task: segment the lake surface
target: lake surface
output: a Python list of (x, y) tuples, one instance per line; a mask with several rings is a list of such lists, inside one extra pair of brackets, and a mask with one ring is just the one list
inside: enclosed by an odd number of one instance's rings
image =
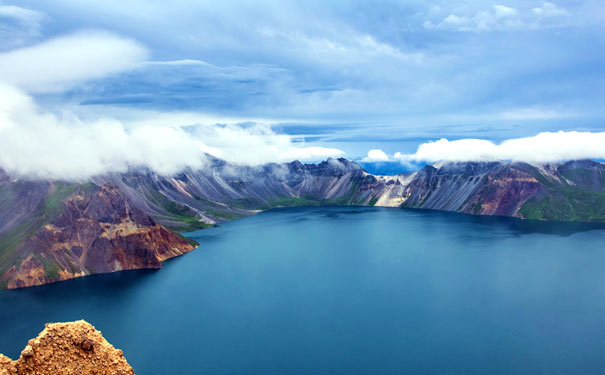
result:
[(189, 234), (202, 245), (194, 252), (170, 261), (160, 271), (134, 271), (84, 278), (26, 290), (0, 292), (0, 352), (16, 358), (29, 339), (36, 336), (46, 322), (85, 319), (96, 326), (113, 345), (122, 350), (137, 374), (300, 374), (331, 373), (354, 374), (381, 373), (449, 374), (550, 373), (605, 373), (605, 227), (598, 225), (532, 222), (513, 219), (414, 210), (344, 207), (278, 209)]

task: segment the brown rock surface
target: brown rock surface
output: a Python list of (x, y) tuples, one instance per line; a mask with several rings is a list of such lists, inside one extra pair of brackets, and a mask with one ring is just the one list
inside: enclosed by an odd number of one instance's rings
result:
[(19, 374), (58, 375), (68, 375), (104, 374), (119, 375), (134, 374), (134, 371), (127, 362), (121, 350), (116, 349), (103, 338), (100, 332), (87, 322), (81, 320), (76, 322), (47, 324), (45, 329), (34, 339), (30, 340), (18, 360), (14, 361), (0, 354), (0, 375)]
[(16, 363), (2, 354), (0, 354), (0, 375), (6, 375), (17, 374), (16, 365)]
[(116, 187), (109, 185), (99, 187), (94, 185), (86, 188), (78, 188), (62, 202), (60, 212), (51, 222), (40, 227), (23, 243), (14, 266), (10, 267), (3, 275), (0, 271), (0, 283), (4, 283), (8, 289), (14, 289), (45, 284), (93, 274), (145, 268), (158, 269), (166, 259), (182, 255), (196, 248), (191, 243), (155, 222), (151, 217), (133, 206)]

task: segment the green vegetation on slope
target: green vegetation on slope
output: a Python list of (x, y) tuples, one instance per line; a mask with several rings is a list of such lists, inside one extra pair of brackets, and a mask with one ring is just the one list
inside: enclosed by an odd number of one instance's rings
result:
[(42, 220), (44, 223), (49, 222), (60, 214), (63, 207), (65, 201), (76, 189), (79, 186), (74, 184), (57, 183), (54, 187), (54, 192), (53, 192), (45, 198), (41, 213), (43, 218)]
[(43, 266), (46, 276), (49, 281), (58, 281), (59, 279), (59, 271), (64, 267), (60, 267), (60, 266), (56, 261), (43, 257), (37, 257), (38, 260), (40, 260)]
[[(309, 196), (297, 197), (283, 196), (277, 199), (267, 202), (264, 206), (258, 209), (268, 209), (280, 207), (310, 206), (340, 205), (358, 205), (364, 203), (356, 198), (357, 192), (357, 187), (354, 183), (344, 196), (336, 199), (320, 199)], [(377, 199), (375, 199), (374, 204), (376, 203)], [(374, 205), (371, 202), (370, 205)]]
[(269, 201), (265, 206), (264, 209), (267, 209), (281, 207), (309, 206), (316, 206), (324, 204), (328, 204), (326, 200), (321, 200), (313, 199), (306, 197), (296, 197), (284, 196), (277, 199)]
[[(24, 243), (30, 238), (43, 226), (49, 223), (61, 213), (64, 202), (80, 185), (86, 188), (88, 184), (82, 185), (63, 183), (56, 183), (52, 188), (50, 194), (41, 201), (38, 207), (30, 218), (21, 223), (0, 237), (0, 275), (4, 274), (8, 269), (14, 265), (18, 267), (22, 259), (19, 250)], [(58, 278), (58, 270), (56, 265), (53, 265), (40, 259), (44, 265), (47, 276)], [(5, 190), (10, 190), (10, 188), (4, 187), (4, 193), (11, 194)]]
[(242, 217), (242, 215), (228, 211), (221, 211), (214, 209), (206, 209), (204, 212), (214, 218), (218, 218), (226, 220), (233, 220)]
[(564, 187), (557, 190), (551, 190), (547, 193), (530, 199), (521, 207), (519, 213), (522, 217), (530, 219), (570, 221), (605, 221), (605, 192), (594, 192), (583, 190), (575, 190), (571, 188)]
[(160, 192), (152, 189), (147, 193), (147, 198), (170, 214), (170, 219), (179, 224), (175, 225), (167, 225), (172, 229), (178, 230), (182, 232), (188, 232), (211, 227), (213, 225), (202, 222), (198, 214), (192, 209), (189, 206), (172, 201)]
[(199, 247), (199, 243), (192, 239), (187, 237), (180, 233), (180, 232), (169, 229), (167, 229), (167, 230), (184, 240), (191, 245), (195, 247)]
[(34, 218), (22, 223), (0, 237), (0, 275), (4, 274), (12, 265), (18, 266), (21, 262), (18, 258), (18, 252), (19, 246), (29, 239), (41, 226), (39, 218)]
[(584, 168), (576, 168), (569, 171), (562, 171), (562, 175), (575, 185), (570, 185), (566, 182), (558, 183), (547, 179), (535, 169), (530, 172), (545, 188), (544, 192), (528, 200), (519, 210), (519, 214), (525, 218), (543, 220), (576, 221), (605, 221), (605, 191), (598, 191), (592, 190), (595, 181), (601, 188), (605, 187), (605, 181), (600, 171), (598, 177), (594, 182), (593, 175), (596, 171)]

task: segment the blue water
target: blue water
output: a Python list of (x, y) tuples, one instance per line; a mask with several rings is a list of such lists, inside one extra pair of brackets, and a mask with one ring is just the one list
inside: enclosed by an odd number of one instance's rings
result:
[(320, 207), (275, 210), (189, 234), (201, 244), (198, 250), (168, 262), (158, 271), (134, 271), (84, 278), (47, 286), (0, 293), (0, 351), (13, 357), (50, 321), (89, 320), (114, 345), (121, 349), (138, 374), (323, 374), (412, 373), (416, 374), (583, 373), (605, 373), (605, 229), (598, 225), (528, 222), (512, 219), (397, 209)]

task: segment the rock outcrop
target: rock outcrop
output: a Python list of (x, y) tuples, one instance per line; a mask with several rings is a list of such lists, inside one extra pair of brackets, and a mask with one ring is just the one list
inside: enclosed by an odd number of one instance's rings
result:
[(116, 349), (104, 339), (100, 332), (87, 322), (81, 320), (76, 322), (47, 324), (44, 330), (24, 348), (19, 359), (14, 361), (0, 354), (0, 375), (23, 375), (27, 374), (46, 375), (85, 375), (89, 374), (108, 375), (131, 375), (135, 373), (126, 360), (121, 350)]
[[(110, 185), (99, 186), (90, 184), (71, 188), (72, 192), (59, 202), (54, 214), (50, 208), (37, 219), (41, 222), (24, 241), (5, 252), (8, 256), (12, 255), (12, 265), (0, 274), (0, 281), (9, 289), (21, 288), (49, 283), (92, 274), (146, 268), (160, 268), (164, 260), (181, 255), (194, 249), (194, 245), (178, 235), (157, 224), (149, 215), (131, 205), (118, 189)], [(49, 205), (47, 197), (44, 201), (44, 208)]]

